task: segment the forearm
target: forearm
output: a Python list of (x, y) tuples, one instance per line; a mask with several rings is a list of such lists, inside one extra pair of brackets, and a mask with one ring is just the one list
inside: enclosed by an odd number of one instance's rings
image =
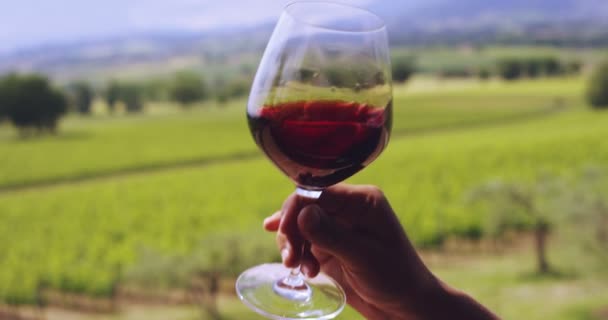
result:
[(438, 291), (432, 294), (422, 307), (418, 319), (423, 320), (435, 320), (452, 319), (456, 320), (460, 319), (467, 320), (496, 320), (500, 318), (468, 295), (452, 288), (442, 282)]

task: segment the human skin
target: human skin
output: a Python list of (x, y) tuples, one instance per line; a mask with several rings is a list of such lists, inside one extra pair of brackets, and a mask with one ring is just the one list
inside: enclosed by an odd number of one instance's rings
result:
[(264, 229), (277, 233), (277, 241), (285, 266), (292, 268), (301, 267), (304, 274), (312, 278), (322, 271), (337, 281), (345, 291), (348, 304), (368, 319), (378, 320), (449, 319), (499, 319), (488, 310), (469, 296), (450, 287), (437, 278), (425, 265), (408, 238), (402, 226), (382, 191), (374, 186), (355, 186), (342, 184), (326, 189), (317, 201), (292, 194), (286, 199), (281, 210), (264, 220)]

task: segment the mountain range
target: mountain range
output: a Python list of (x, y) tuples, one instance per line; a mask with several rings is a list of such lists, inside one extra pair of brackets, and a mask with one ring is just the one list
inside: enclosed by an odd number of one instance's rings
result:
[[(393, 45), (413, 45), (479, 43), (541, 43), (557, 45), (593, 46), (608, 45), (608, 1), (600, 0), (449, 0), (412, 0), (406, 1), (368, 0), (361, 5), (380, 15), (387, 23)], [(178, 28), (159, 31), (132, 32), (113, 36), (95, 37), (83, 40), (37, 46), (0, 53), (0, 72), (15, 70), (39, 71), (53, 75), (67, 70), (84, 69), (91, 65), (102, 67), (139, 62), (165, 60), (175, 57), (186, 57), (196, 55), (225, 55), (234, 52), (247, 52), (260, 53), (272, 31), (276, 18), (260, 17), (254, 25), (241, 26), (237, 25), (224, 26), (220, 25), (202, 30)]]

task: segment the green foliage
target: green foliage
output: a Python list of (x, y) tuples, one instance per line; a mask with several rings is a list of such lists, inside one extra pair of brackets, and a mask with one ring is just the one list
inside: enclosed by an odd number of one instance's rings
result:
[(353, 88), (356, 86), (357, 80), (352, 72), (346, 68), (339, 66), (327, 67), (323, 72), (328, 81), (330, 85), (339, 88)]
[(8, 109), (7, 104), (4, 100), (6, 99), (5, 95), (0, 91), (0, 124), (2, 123), (4, 119), (8, 116)]
[(124, 280), (128, 283), (134, 284), (142, 288), (156, 289), (161, 288), (179, 288), (187, 287), (192, 278), (201, 273), (215, 273), (222, 277), (236, 277), (244, 270), (258, 264), (280, 261), (280, 257), (276, 250), (276, 244), (267, 237), (260, 237), (258, 232), (242, 233), (236, 234), (209, 234), (201, 238), (188, 253), (179, 255), (171, 254), (164, 254), (153, 249), (145, 248), (138, 252), (136, 262), (126, 270)]
[(298, 73), (296, 78), (301, 82), (307, 84), (312, 84), (314, 80), (320, 74), (316, 71), (311, 69), (308, 69), (304, 68), (297, 71), (297, 73)]
[(484, 68), (480, 68), (477, 73), (478, 78), (483, 81), (488, 80), (490, 77), (491, 79), (492, 74), (489, 68), (482, 67)]
[[(346, 66), (338, 64), (328, 66), (321, 71), (318, 76), (319, 79), (324, 79), (327, 81), (326, 85), (337, 88), (344, 88), (353, 90), (359, 92), (360, 90), (372, 88), (376, 86), (385, 84), (386, 78), (382, 72), (378, 72), (377, 67), (362, 62), (361, 64), (353, 67)], [(300, 76), (301, 78), (303, 71), (305, 76), (310, 76), (308, 71), (299, 70)], [(314, 78), (313, 81), (319, 81)]]
[(392, 76), (394, 81), (398, 83), (403, 83), (407, 82), (410, 78), (416, 71), (416, 61), (415, 57), (410, 56), (406, 57), (393, 58), (392, 65)]
[(216, 100), (221, 104), (226, 104), (229, 100), (241, 98), (247, 95), (251, 86), (251, 82), (249, 80), (242, 78), (238, 78), (226, 83), (222, 81), (216, 83), (216, 91), (215, 89), (216, 96)]
[(591, 166), (575, 174), (572, 178), (567, 181), (569, 187), (560, 197), (560, 209), (566, 213), (564, 218), (566, 225), (571, 226), (574, 231), (569, 241), (575, 243), (590, 256), (598, 259), (601, 265), (608, 263), (608, 176), (604, 168)]
[(586, 97), (588, 102), (593, 108), (600, 109), (608, 109), (608, 61), (607, 61), (598, 66), (589, 80), (588, 85)]
[(507, 58), (499, 61), (497, 65), (497, 69), (500, 76), (505, 80), (514, 80), (520, 78), (524, 72), (523, 67), (519, 60), (511, 58)]
[(551, 227), (556, 224), (559, 218), (556, 212), (556, 203), (563, 192), (565, 185), (557, 178), (550, 176), (541, 176), (531, 185), (523, 183), (510, 183), (499, 181), (493, 181), (485, 184), (473, 190), (469, 196), (472, 201), (485, 201), (491, 213), (488, 217), (488, 224), (485, 229), (494, 237), (502, 237), (506, 231), (519, 230), (523, 227), (530, 229), (541, 226)]
[(541, 69), (544, 74), (548, 76), (556, 76), (562, 74), (562, 67), (561, 63), (558, 58), (552, 57), (544, 57), (540, 59), (540, 61)]
[(530, 78), (536, 78), (542, 75), (550, 77), (562, 75), (567, 70), (568, 66), (563, 64), (558, 58), (550, 56), (540, 57), (533, 56), (531, 57), (523, 58), (513, 57), (500, 59), (497, 63), (499, 73), (504, 80), (514, 80), (526, 76)]
[(87, 82), (83, 81), (79, 81), (74, 83), (69, 87), (71, 92), (74, 106), (79, 113), (87, 115), (91, 113), (92, 102), (94, 97), (94, 91), (92, 87)]
[(573, 60), (566, 63), (564, 67), (567, 74), (575, 75), (580, 74), (581, 71), (583, 67), (583, 63), (582, 62), (577, 60)]
[(0, 102), (3, 106), (3, 111), (8, 118), (21, 130), (22, 134), (27, 134), (29, 129), (35, 129), (39, 132), (45, 131), (55, 132), (56, 130), (59, 118), (67, 112), (67, 102), (63, 93), (51, 87), (49, 80), (42, 76), (34, 74), (26, 75), (12, 74), (0, 79)]
[(133, 84), (125, 84), (121, 86), (120, 95), (120, 99), (124, 102), (127, 112), (131, 113), (135, 113), (143, 111), (143, 101), (142, 97), (141, 90), (137, 85)]
[(105, 100), (107, 104), (110, 111), (110, 112), (114, 112), (116, 103), (119, 101), (121, 94), (121, 87), (120, 83), (114, 80), (112, 80), (108, 83), (107, 87), (104, 92)]
[(151, 79), (142, 81), (139, 85), (141, 94), (143, 98), (147, 101), (154, 101), (156, 102), (168, 100), (169, 96), (168, 90), (170, 86), (170, 82), (165, 79), (161, 78), (155, 78)]
[(536, 78), (540, 76), (543, 68), (543, 60), (535, 57), (530, 57), (532, 58), (527, 58), (523, 60), (522, 61), (524, 71), (525, 69), (525, 73), (528, 77), (532, 78)]
[(170, 92), (171, 99), (185, 106), (206, 99), (208, 94), (205, 82), (199, 74), (192, 72), (183, 71), (176, 74), (174, 77)]
[[(257, 150), (242, 119), (243, 103), (229, 103), (223, 110), (210, 109), (198, 110), (192, 114), (173, 115), (162, 119), (151, 115), (143, 115), (132, 122), (121, 119), (110, 119), (98, 118), (90, 119), (86, 126), (75, 119), (68, 119), (63, 123), (65, 136), (41, 141), (36, 144), (24, 144), (17, 147), (10, 143), (10, 139), (0, 140), (0, 154), (10, 154), (10, 157), (0, 157), (0, 182), (0, 187), (93, 177), (110, 173), (168, 167), (178, 164), (203, 162), (236, 154), (252, 154)], [(401, 89), (395, 90), (394, 133), (428, 131), (438, 128), (475, 125), (515, 118), (533, 116), (543, 112), (545, 107), (552, 105), (556, 91), (567, 95), (566, 103), (581, 89), (578, 81), (557, 80), (552, 83), (529, 83), (523, 82), (488, 88), (440, 94), (420, 93), (403, 95)], [(192, 148), (200, 144), (205, 148)], [(95, 152), (91, 152), (91, 146), (95, 146)]]
[[(279, 208), (281, 202), (293, 189), (293, 185), (257, 151), (243, 122), (243, 105), (228, 108), (199, 110), (188, 114), (159, 117), (143, 115), (126, 119), (69, 119), (66, 127), (84, 137), (79, 139), (49, 139), (25, 144), (2, 140), (0, 153), (12, 156), (0, 158), (4, 170), (0, 171), (2, 183), (81, 177), (91, 173), (138, 172), (170, 165), (176, 167), (171, 170), (34, 189), (0, 193), (0, 300), (6, 301), (18, 297), (33, 299), (37, 284), (94, 295), (110, 295), (117, 281), (129, 277), (150, 279), (183, 264), (196, 269), (219, 268), (230, 264), (241, 266), (277, 259), (273, 236), (262, 231), (259, 226), (261, 219)], [(474, 125), (507, 117), (537, 113), (560, 92), (570, 101), (580, 90), (577, 82), (547, 82), (514, 83), (444, 92), (404, 92), (398, 88), (395, 93), (395, 130), (390, 147), (382, 157), (350, 182), (377, 184), (383, 188), (413, 241), (418, 244), (439, 245), (446, 236), (468, 234), (472, 237), (480, 234), (484, 213), (463, 203), (462, 195), (473, 186), (497, 176), (509, 181), (534, 178), (539, 168), (565, 170), (587, 162), (606, 163), (608, 152), (601, 142), (608, 131), (602, 118), (593, 113), (573, 111), (535, 121), (529, 121), (430, 134), (408, 135), (413, 130), (445, 129), (455, 125)], [(161, 280), (168, 283), (181, 277), (189, 272), (178, 272)], [(240, 157), (251, 153), (260, 154), (258, 159), (245, 160)], [(209, 159), (221, 159), (208, 166), (194, 166), (207, 163)], [(225, 271), (230, 274), (238, 272), (235, 267)], [(151, 263), (158, 257), (160, 267)], [(148, 264), (152, 271), (142, 270)]]
[(130, 83), (118, 82), (113, 80), (109, 82), (105, 92), (105, 99), (110, 112), (113, 113), (117, 102), (123, 102), (128, 113), (135, 113), (143, 111), (144, 105), (142, 86), (135, 83)]

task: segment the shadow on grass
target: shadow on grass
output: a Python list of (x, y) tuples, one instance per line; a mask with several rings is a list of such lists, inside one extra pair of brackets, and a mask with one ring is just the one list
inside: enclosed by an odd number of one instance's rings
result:
[(581, 276), (577, 272), (571, 271), (551, 269), (550, 271), (542, 273), (537, 271), (531, 272), (522, 273), (519, 277), (520, 280), (527, 282), (541, 282), (548, 281), (565, 280), (563, 281), (570, 280), (576, 280)]
[(90, 138), (92, 134), (86, 131), (73, 131), (63, 132), (61, 131), (56, 134), (50, 134), (46, 133), (40, 134), (36, 134), (24, 136), (17, 134), (12, 135), (0, 136), (0, 142), (6, 142), (16, 144), (27, 143), (41, 141), (73, 141), (86, 140)]
[(220, 156), (197, 158), (167, 163), (153, 163), (136, 167), (128, 167), (111, 171), (99, 172), (86, 172), (75, 176), (61, 177), (31, 182), (16, 183), (2, 186), (0, 186), (0, 193), (16, 192), (33, 189), (53, 187), (62, 185), (80, 183), (97, 180), (109, 179), (128, 176), (148, 174), (152, 172), (159, 172), (163, 171), (205, 166), (250, 160), (261, 158), (262, 153), (258, 151), (244, 152)]

